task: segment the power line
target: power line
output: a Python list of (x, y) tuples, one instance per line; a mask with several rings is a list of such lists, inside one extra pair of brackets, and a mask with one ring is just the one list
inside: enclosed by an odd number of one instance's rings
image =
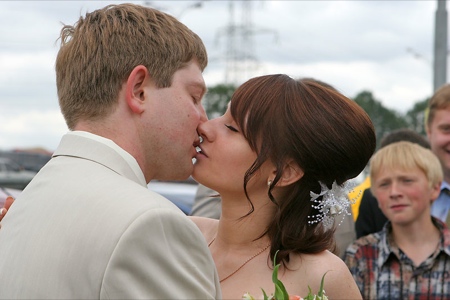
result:
[[(247, 1), (228, 1), (229, 22), (226, 26), (219, 29), (216, 35), (216, 41), (221, 37), (226, 37), (225, 58), (226, 65), (225, 70), (225, 83), (230, 84), (239, 85), (246, 80), (254, 76), (260, 68), (260, 65), (256, 55), (254, 37), (260, 33), (271, 33), (278, 39), (277, 33), (274, 30), (258, 27), (253, 24), (253, 9), (252, 5), (254, 2), (246, 0)], [(236, 2), (241, 4), (241, 12), (240, 19), (236, 16), (235, 6)]]

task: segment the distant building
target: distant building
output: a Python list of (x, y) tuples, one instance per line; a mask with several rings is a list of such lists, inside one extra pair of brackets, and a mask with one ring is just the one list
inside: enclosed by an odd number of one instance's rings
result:
[(40, 148), (33, 148), (31, 149), (16, 149), (9, 151), (0, 151), (0, 157), (8, 158), (15, 162), (25, 169), (37, 172), (51, 159), (52, 153), (44, 149)]

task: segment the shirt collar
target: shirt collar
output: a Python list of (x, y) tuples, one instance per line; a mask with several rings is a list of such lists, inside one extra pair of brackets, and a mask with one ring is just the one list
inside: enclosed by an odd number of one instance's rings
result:
[(380, 252), (378, 262), (378, 264), (380, 267), (386, 263), (390, 256), (391, 255), (395, 255), (395, 254), (389, 239), (390, 239), (392, 228), (391, 222), (387, 221), (382, 230), (380, 233), (380, 248), (379, 246)]
[(440, 188), (442, 191), (444, 188), (448, 188), (446, 189), (450, 190), (450, 184), (444, 181), (443, 180)]
[(440, 250), (444, 252), (449, 256), (450, 256), (450, 230), (443, 222), (436, 218), (432, 217), (433, 223), (438, 227), (441, 234), (441, 239)]
[[(391, 255), (396, 256), (395, 252), (399, 253), (398, 247), (393, 243), (391, 239), (392, 233), (392, 225), (390, 221), (387, 221), (380, 233), (380, 237), (379, 246), (380, 252), (378, 262), (379, 267), (383, 266), (388, 260)], [(439, 229), (441, 238), (439, 249), (440, 251), (445, 253), (450, 257), (450, 229), (441, 221), (434, 217), (432, 217), (433, 224)]]
[(121, 147), (111, 140), (106, 138), (89, 132), (83, 131), (71, 131), (66, 134), (71, 135), (76, 135), (91, 139), (101, 143), (108, 146), (113, 149), (126, 161), (137, 177), (140, 182), (140, 184), (146, 187), (147, 185), (144, 174), (135, 158)]

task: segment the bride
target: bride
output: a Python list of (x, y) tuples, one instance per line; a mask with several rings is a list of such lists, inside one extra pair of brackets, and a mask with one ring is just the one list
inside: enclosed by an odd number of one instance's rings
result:
[[(278, 249), (277, 264), (281, 263), (279, 278), (284, 284), (290, 295), (307, 296), (310, 286), (313, 292), (318, 291), (322, 277), (325, 273), (325, 292), (330, 299), (360, 299), (361, 295), (348, 269), (341, 259), (329, 251), (334, 247), (332, 223), (331, 213), (344, 211), (349, 204), (344, 183), (359, 174), (366, 165), (375, 148), (374, 128), (367, 114), (354, 102), (348, 99), (326, 84), (312, 79), (295, 80), (286, 75), (269, 75), (251, 79), (236, 90), (224, 115), (202, 124), (198, 129), (202, 142), (196, 160), (193, 176), (197, 181), (218, 192), (222, 200), (222, 212), (220, 220), (197, 217), (191, 217), (204, 235), (217, 266), (224, 299), (241, 299), (245, 292), (262, 299), (262, 288), (269, 295), (275, 290), (272, 282), (273, 258)], [(311, 195), (318, 199), (311, 202)]]

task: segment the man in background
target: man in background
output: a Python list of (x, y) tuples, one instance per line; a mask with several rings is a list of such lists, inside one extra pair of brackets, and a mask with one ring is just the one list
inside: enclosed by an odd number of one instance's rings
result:
[(441, 192), (439, 196), (432, 205), (431, 210), (431, 214), (442, 221), (447, 223), (448, 227), (450, 224), (450, 218), (449, 214), (450, 206), (450, 198), (449, 194), (450, 186), (450, 84), (445, 84), (436, 91), (429, 101), (428, 110), (428, 116), (426, 122), (425, 121), (427, 134), (433, 153), (439, 158), (444, 174), (444, 179), (441, 186)]

